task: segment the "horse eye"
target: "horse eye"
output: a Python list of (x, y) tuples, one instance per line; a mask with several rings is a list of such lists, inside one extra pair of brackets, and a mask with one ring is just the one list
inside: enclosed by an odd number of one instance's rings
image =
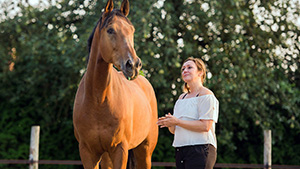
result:
[(108, 34), (113, 34), (115, 32), (113, 28), (109, 28), (107, 31)]

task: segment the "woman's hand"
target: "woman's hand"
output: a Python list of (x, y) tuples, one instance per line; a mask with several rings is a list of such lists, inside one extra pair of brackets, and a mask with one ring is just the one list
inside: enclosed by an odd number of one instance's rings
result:
[(159, 118), (157, 122), (157, 125), (161, 127), (159, 128), (168, 127), (172, 127), (178, 124), (179, 123), (179, 119), (178, 119), (169, 113), (164, 116)]
[(161, 127), (159, 128), (168, 127), (169, 131), (174, 134), (175, 130), (175, 126), (179, 126), (188, 130), (196, 132), (207, 132), (211, 129), (213, 122), (213, 120), (193, 120), (195, 121), (180, 120), (169, 113), (164, 116), (159, 118), (157, 122), (157, 125)]

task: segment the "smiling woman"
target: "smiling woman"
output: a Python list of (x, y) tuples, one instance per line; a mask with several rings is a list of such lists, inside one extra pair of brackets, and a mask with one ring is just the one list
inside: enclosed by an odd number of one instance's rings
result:
[(173, 146), (176, 150), (176, 168), (181, 169), (188, 169), (192, 168), (203, 169), (212, 169), (216, 161), (216, 154), (217, 142), (215, 132), (215, 124), (218, 120), (219, 107), (219, 103), (212, 91), (202, 85), (206, 77), (206, 68), (204, 62), (200, 59), (191, 57), (184, 61), (181, 69), (182, 71), (182, 78), (185, 83), (184, 88), (186, 93), (183, 93), (176, 102), (174, 108), (174, 114), (172, 115), (169, 113), (164, 116), (159, 118), (157, 124), (162, 128), (167, 126), (169, 130), (174, 136)]

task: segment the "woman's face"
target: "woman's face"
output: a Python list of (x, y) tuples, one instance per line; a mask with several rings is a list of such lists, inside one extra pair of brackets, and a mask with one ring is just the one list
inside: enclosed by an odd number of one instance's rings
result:
[(199, 71), (195, 63), (193, 62), (195, 61), (190, 60), (186, 62), (185, 62), (182, 67), (181, 69), (182, 73), (181, 76), (182, 74), (182, 79), (186, 82), (190, 82), (196, 80), (198, 81), (201, 76), (201, 71)]

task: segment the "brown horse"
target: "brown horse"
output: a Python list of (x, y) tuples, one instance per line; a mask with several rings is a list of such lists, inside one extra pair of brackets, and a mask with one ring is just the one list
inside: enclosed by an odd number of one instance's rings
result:
[[(157, 104), (154, 91), (150, 83), (142, 76), (138, 75), (141, 65), (141, 61), (136, 54), (134, 47), (134, 27), (126, 17), (129, 11), (129, 4), (128, 0), (123, 0), (120, 10), (113, 9), (113, 0), (108, 0), (105, 10), (97, 24), (89, 40), (90, 51), (88, 64), (86, 72), (82, 78), (77, 91), (74, 106), (73, 119), (75, 136), (79, 143), (80, 156), (85, 169), (97, 169), (101, 159), (101, 168), (125, 169), (128, 158), (128, 151), (132, 149), (134, 159), (137, 169), (151, 169), (151, 157), (156, 145), (158, 136), (158, 128), (156, 124), (157, 116)], [(122, 73), (118, 72), (113, 66), (122, 71)]]

